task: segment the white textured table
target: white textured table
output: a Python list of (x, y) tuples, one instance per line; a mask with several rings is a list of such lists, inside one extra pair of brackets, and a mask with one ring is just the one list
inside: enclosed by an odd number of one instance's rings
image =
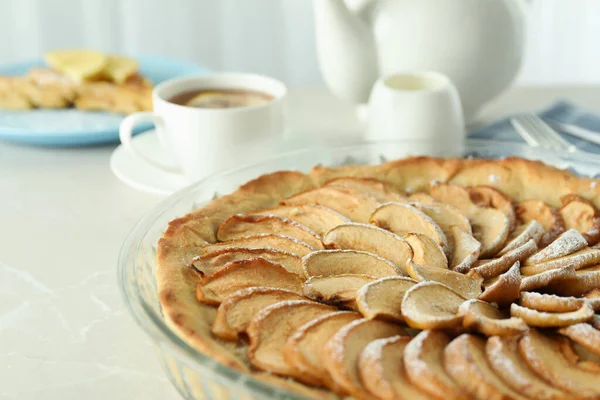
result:
[[(125, 310), (117, 285), (116, 262), (120, 246), (129, 228), (161, 198), (134, 191), (120, 183), (109, 171), (108, 162), (114, 146), (68, 149), (53, 149), (0, 144), (0, 398), (25, 399), (175, 399), (178, 395), (163, 375), (154, 356), (153, 346)], [(354, 137), (359, 128), (351, 107), (334, 99), (321, 88), (297, 88), (290, 91), (289, 121), (292, 132), (335, 132), (335, 138)], [(566, 87), (562, 88), (521, 88), (510, 91), (483, 112), (482, 117), (485, 122), (516, 111), (534, 110), (549, 104), (558, 97), (570, 99), (590, 109), (600, 111), (600, 87)]]

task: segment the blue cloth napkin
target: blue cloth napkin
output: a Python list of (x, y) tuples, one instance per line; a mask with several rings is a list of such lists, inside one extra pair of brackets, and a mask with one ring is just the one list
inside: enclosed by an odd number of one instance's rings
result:
[[(594, 153), (600, 153), (600, 146), (566, 134), (560, 131), (559, 127), (551, 124), (554, 122), (578, 126), (593, 131), (597, 132), (600, 138), (600, 116), (587, 111), (568, 101), (564, 100), (559, 100), (548, 108), (537, 113), (538, 116), (547, 122), (567, 140), (582, 150)], [(477, 128), (469, 133), (469, 138), (486, 139), (491, 139), (500, 141), (523, 142), (523, 140), (510, 124), (509, 120), (511, 117), (501, 120), (486, 126)]]

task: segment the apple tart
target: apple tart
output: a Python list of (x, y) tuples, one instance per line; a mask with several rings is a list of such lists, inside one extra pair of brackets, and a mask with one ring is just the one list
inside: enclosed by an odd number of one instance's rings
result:
[(308, 173), (281, 171), (264, 175), (170, 223), (158, 245), (157, 283), (164, 317), (171, 329), (197, 350), (227, 366), (312, 398), (406, 399), (600, 399), (600, 218), (600, 186), (598, 182), (537, 162), (513, 157), (501, 160), (415, 157), (374, 165), (333, 167), (317, 166)]

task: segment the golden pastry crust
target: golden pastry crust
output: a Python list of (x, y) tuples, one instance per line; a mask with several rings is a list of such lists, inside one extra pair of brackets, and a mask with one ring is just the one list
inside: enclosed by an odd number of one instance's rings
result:
[[(216, 233), (221, 223), (234, 214), (251, 212), (274, 207), (283, 199), (318, 186), (339, 177), (368, 177), (392, 184), (407, 193), (427, 192), (431, 181), (469, 186), (485, 185), (499, 190), (515, 201), (538, 199), (554, 207), (560, 207), (562, 195), (576, 194), (590, 201), (596, 208), (600, 208), (600, 181), (577, 177), (573, 174), (541, 163), (512, 157), (500, 160), (446, 159), (423, 157), (413, 157), (377, 165), (332, 167), (316, 166), (307, 174), (290, 171), (281, 171), (261, 176), (243, 185), (234, 192), (214, 200), (198, 210), (170, 222), (168, 228), (159, 242), (157, 277), (159, 297), (167, 325), (188, 343), (202, 353), (230, 367), (249, 373), (251, 369), (244, 356), (236, 348), (236, 344), (217, 339), (210, 333), (216, 312), (214, 307), (203, 305), (196, 300), (196, 288), (199, 278), (195, 271), (187, 266), (194, 256), (201, 254), (200, 248), (205, 244), (217, 242)], [(272, 377), (287, 388), (286, 379)]]

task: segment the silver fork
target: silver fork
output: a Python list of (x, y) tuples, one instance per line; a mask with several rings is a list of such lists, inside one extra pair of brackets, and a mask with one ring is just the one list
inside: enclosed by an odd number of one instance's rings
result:
[(573, 152), (578, 150), (576, 146), (570, 143), (559, 135), (559, 134), (540, 118), (532, 114), (511, 118), (510, 123), (520, 135), (530, 146), (547, 148), (559, 151), (564, 151)]

